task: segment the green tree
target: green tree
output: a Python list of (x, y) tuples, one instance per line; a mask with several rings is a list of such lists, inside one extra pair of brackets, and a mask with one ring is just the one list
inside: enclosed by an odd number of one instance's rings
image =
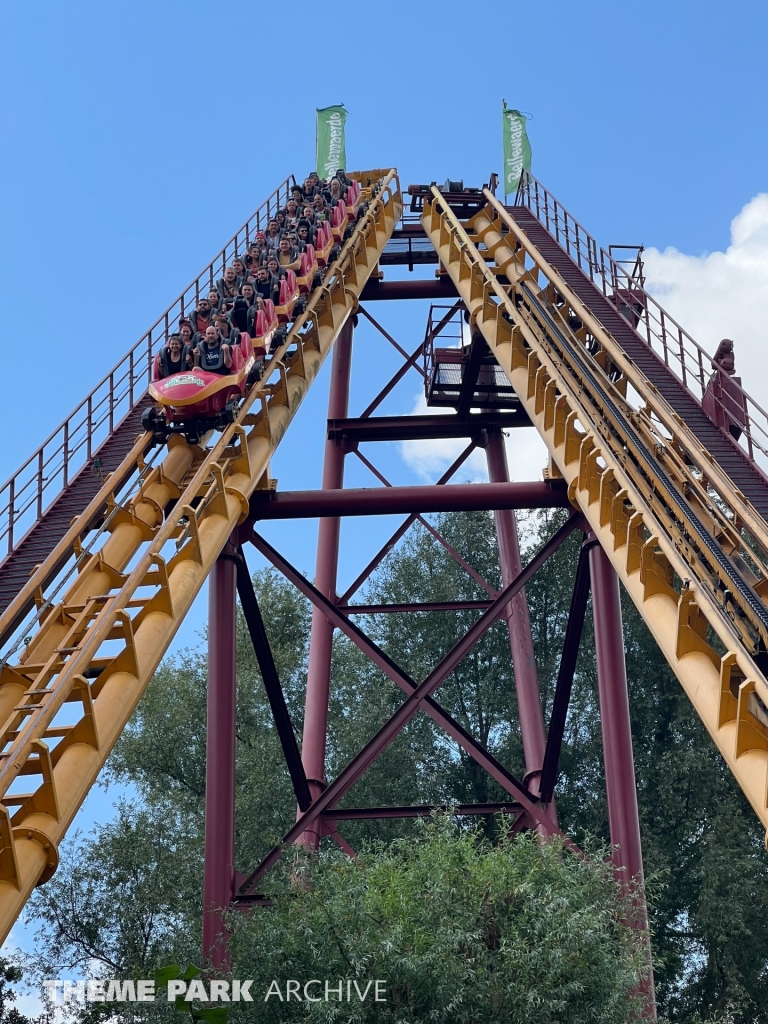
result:
[[(266, 912), (240, 921), (235, 943), (235, 968), (253, 977), (256, 996), (274, 991), (260, 1011), (259, 1020), (285, 1022), (294, 1020), (427, 1023), (433, 1021), (474, 1024), (496, 1021), (512, 1024), (625, 1024), (630, 1014), (644, 956), (631, 931), (620, 924), (625, 908), (603, 857), (583, 859), (563, 851), (557, 842), (540, 848), (532, 836), (490, 843), (446, 817), (427, 826), (416, 839), (400, 840), (364, 853), (356, 862), (335, 854), (318, 860), (296, 857), (291, 869), (307, 883), (293, 887)], [(288, 978), (304, 983), (314, 978), (345, 981), (341, 992), (346, 1000), (346, 979), (357, 980), (362, 991), (370, 980), (381, 979), (383, 1003), (355, 1000), (354, 986), (350, 1003), (279, 1001), (273, 983), (285, 994)]]
[[(768, 935), (767, 862), (758, 823), (633, 606), (625, 600), (623, 609), (637, 779), (646, 868), (656, 893), (652, 908), (658, 1003), (673, 1021), (691, 1024), (700, 1017), (730, 1013), (736, 1024), (768, 1020)], [(137, 787), (140, 807), (170, 823), (159, 839), (184, 860), (183, 898), (169, 915), (163, 946), (179, 958), (198, 946), (204, 780), (206, 664), (203, 656), (193, 653), (161, 666), (110, 761), (109, 776)], [(248, 871), (294, 821), (295, 803), (247, 632), (238, 624), (237, 863)], [(350, 806), (502, 799), (502, 791), (423, 714), (418, 715), (343, 801)], [(557, 789), (559, 820), (581, 841), (586, 834), (609, 840), (591, 616), (588, 612), (576, 672)], [(506, 628), (498, 623), (437, 693), (439, 701), (515, 772), (521, 773), (522, 756)], [(335, 639), (327, 773), (333, 777), (401, 702), (404, 695), (343, 636)], [(372, 603), (427, 599), (479, 599), (488, 595), (424, 529), (416, 528), (383, 564), (364, 597)], [(310, 611), (302, 598), (272, 572), (257, 573), (255, 582), (294, 726), (301, 733)], [(575, 535), (554, 555), (526, 588), (546, 718), (550, 713), (579, 542)], [(473, 612), (370, 616), (362, 625), (418, 682), (475, 619)], [(44, 921), (57, 883), (74, 884), (68, 933), (76, 935), (93, 876), (122, 862), (109, 837), (127, 834), (119, 816), (64, 862), (54, 880), (37, 892), (31, 912)], [(441, 516), (438, 525), (452, 545), (495, 587), (501, 585), (491, 515), (477, 513)], [(385, 841), (415, 835), (413, 821), (343, 822), (342, 833), (356, 849), (368, 837)], [(559, 527), (563, 512), (528, 516), (522, 523), (529, 552)], [(40, 945), (41, 955), (74, 955), (49, 929)], [(135, 843), (136, 868), (149, 873), (148, 859), (161, 857), (149, 844)], [(128, 921), (125, 936), (111, 935), (108, 948), (129, 948)], [(486, 822), (486, 836), (494, 834), (494, 822)]]
[(48, 1024), (47, 1015), (44, 1014), (33, 1020), (21, 1013), (15, 1005), (17, 993), (14, 987), (22, 981), (23, 972), (20, 967), (4, 957), (0, 957), (0, 1024)]
[(57, 873), (32, 901), (31, 912), (40, 923), (37, 950), (26, 964), (36, 980), (61, 977), (62, 968), (82, 974), (111, 977), (148, 978), (157, 965), (179, 955), (198, 956), (197, 928), (187, 937), (182, 923), (199, 916), (200, 898), (201, 837), (195, 821), (167, 806), (143, 806), (121, 800), (115, 818), (88, 837), (74, 836)]

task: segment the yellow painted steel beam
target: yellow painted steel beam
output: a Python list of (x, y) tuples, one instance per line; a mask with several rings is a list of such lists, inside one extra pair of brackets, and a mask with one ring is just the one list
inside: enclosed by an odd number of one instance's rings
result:
[[(583, 303), (573, 293), (539, 253), (511, 217), (495, 200), (491, 204), (520, 244), (520, 249), (533, 256), (536, 272), (548, 282), (544, 291), (535, 285), (540, 298), (556, 297), (561, 308), (553, 307), (561, 333), (571, 333), (567, 317), (575, 313), (591, 329), (592, 343), (599, 342), (600, 352), (595, 354), (595, 373), (606, 375), (608, 367), (621, 370), (621, 389), (616, 381), (604, 380), (606, 399), (612, 394), (619, 407), (619, 433), (624, 434), (619, 452), (632, 449), (626, 425), (631, 420), (633, 431), (642, 434), (646, 447), (653, 449), (656, 466), (643, 482), (663, 495), (669, 506), (680, 500), (701, 521), (716, 542), (715, 552), (692, 548), (679, 526), (675, 532), (679, 547), (689, 547), (688, 560), (707, 554), (698, 576), (709, 581), (711, 594), (720, 602), (732, 586), (735, 572), (741, 573), (749, 585), (743, 593), (731, 591), (729, 615), (750, 652), (768, 648), (768, 617), (760, 592), (768, 587), (768, 553), (766, 524), (685, 424)], [(507, 267), (510, 250), (486, 211), (482, 211), (472, 219), (473, 236), (482, 241), (494, 259), (500, 255)], [(600, 403), (592, 412), (599, 432), (606, 422)], [(640, 399), (634, 406), (626, 399), (628, 382)], [(744, 554), (754, 563), (757, 574), (744, 562)], [(577, 353), (587, 338), (575, 338)], [(747, 539), (740, 535), (745, 526), (749, 529)], [(698, 462), (698, 476), (690, 470)], [(533, 276), (529, 271), (529, 287)]]
[[(630, 382), (645, 405), (643, 412), (657, 418), (667, 436), (658, 435), (657, 440), (672, 440), (716, 491), (719, 499), (729, 508), (732, 520), (737, 520), (747, 527), (761, 547), (764, 558), (768, 548), (768, 525), (742, 492), (736, 488), (724, 469), (713, 459), (687, 425), (627, 355), (611, 334), (569, 286), (556, 269), (552, 267), (501, 203), (488, 189), (483, 189), (489, 206), (472, 219), (472, 237), (482, 241), (494, 262), (509, 268), (511, 255), (514, 259), (513, 267), (520, 268), (521, 248), (528, 255), (549, 284), (553, 285), (598, 341), (614, 365), (621, 370), (624, 380)], [(502, 224), (520, 247), (513, 254), (509, 247), (509, 241), (500, 234)], [(695, 487), (695, 479), (689, 473), (688, 482)]]
[[(16, 664), (2, 666), (0, 685), (0, 937), (4, 939), (34, 886), (48, 879), (58, 864), (58, 845), (124, 727), (231, 532), (247, 516), (249, 499), (255, 488), (268, 485), (268, 463), (348, 317), (355, 312), (360, 294), (402, 214), (402, 197), (396, 171), (388, 171), (324, 283), (313, 291), (306, 310), (297, 320), (269, 365), (266, 377), (251, 389), (236, 420), (207, 450), (192, 446), (179, 436), (172, 437), (164, 461), (146, 474), (132, 500), (113, 511), (105, 544), (88, 560), (60, 603), (50, 609)], [(82, 712), (74, 725), (57, 725), (57, 717), (64, 704), (79, 704)], [(36, 784), (23, 794), (17, 788), (34, 776)]]
[[(727, 555), (734, 536), (726, 536), (714, 512), (707, 522), (706, 493), (695, 493), (692, 480), (685, 480), (685, 459), (667, 451), (648, 410), (635, 411), (625, 399), (627, 380), (654, 398), (650, 383), (642, 381), (612, 341), (530, 242), (506, 223), (510, 235), (501, 236), (499, 211), (491, 204), (463, 226), (434, 187), (431, 202), (425, 204), (422, 222), (457, 290), (548, 448), (556, 471), (567, 480), (571, 501), (581, 509), (694, 706), (761, 820), (768, 827), (768, 684), (753, 658), (763, 619), (718, 601), (718, 551)], [(721, 547), (714, 553), (686, 536), (663, 495), (666, 486), (671, 504), (683, 498)], [(640, 471), (631, 445), (649, 445), (656, 459), (656, 474)], [(571, 309), (588, 325), (602, 347), (593, 353), (587, 349), (584, 331), (574, 330), (567, 321)], [(718, 484), (743, 515), (756, 515), (722, 478)], [(496, 278), (500, 270), (511, 283), (503, 287)], [(752, 527), (759, 536), (764, 527), (753, 518)], [(616, 365), (622, 369), (622, 377), (610, 376)]]
[(136, 440), (131, 450), (117, 469), (105, 477), (100, 488), (84, 510), (73, 519), (67, 531), (43, 562), (37, 566), (34, 573), (0, 615), (0, 643), (13, 632), (14, 627), (37, 594), (40, 601), (45, 586), (56, 574), (63, 561), (69, 559), (86, 533), (90, 530), (95, 519), (106, 512), (115, 494), (134, 470), (143, 468), (143, 457), (151, 443), (151, 433), (143, 432)]

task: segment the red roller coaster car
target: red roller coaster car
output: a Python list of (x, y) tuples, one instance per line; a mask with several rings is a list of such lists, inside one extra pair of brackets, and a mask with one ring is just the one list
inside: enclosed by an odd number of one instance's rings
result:
[[(141, 420), (144, 428), (153, 432), (158, 441), (164, 441), (170, 433), (183, 433), (195, 444), (208, 430), (225, 427), (236, 419), (240, 400), (248, 384), (258, 377), (261, 366), (255, 355), (253, 342), (247, 334), (241, 334), (239, 342), (231, 346), (232, 364), (229, 373), (222, 375), (195, 367), (160, 379), (159, 354), (154, 358), (153, 379), (149, 387), (149, 394), (158, 405), (145, 411)], [(267, 350), (274, 334), (272, 330), (266, 342)], [(259, 339), (260, 349), (264, 351), (264, 339)]]

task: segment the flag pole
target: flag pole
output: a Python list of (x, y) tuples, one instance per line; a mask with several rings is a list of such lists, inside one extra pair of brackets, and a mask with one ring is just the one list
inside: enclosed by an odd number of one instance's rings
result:
[[(504, 203), (505, 207), (507, 204), (508, 194), (506, 190), (507, 179), (506, 170), (506, 162), (503, 158), (502, 163), (503, 167), (502, 176), (505, 184)], [(502, 100), (502, 110), (503, 126), (504, 124), (504, 114), (506, 110), (506, 102), (504, 98)]]

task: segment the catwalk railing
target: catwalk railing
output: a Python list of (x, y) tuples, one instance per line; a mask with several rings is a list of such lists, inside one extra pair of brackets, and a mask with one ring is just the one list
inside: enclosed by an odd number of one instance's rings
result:
[[(709, 448), (693, 432), (706, 417), (681, 383), (673, 382), (691, 416), (690, 424), (669, 405), (656, 385), (599, 320), (600, 295), (579, 295), (540, 247), (526, 234), (525, 219), (514, 217), (486, 190), (487, 208), (462, 224), (436, 187), (432, 202), (425, 205), (423, 224), (471, 317), (504, 370), (566, 484), (569, 497), (582, 513), (758, 816), (768, 828), (768, 610), (762, 594), (768, 593), (768, 530), (753, 501), (763, 507), (765, 482), (750, 463), (712, 428)], [(735, 456), (724, 469), (717, 459), (723, 448)]]
[[(527, 207), (589, 278), (619, 309), (627, 320), (701, 403), (708, 391), (708, 401), (719, 408), (724, 422), (732, 420), (735, 406), (739, 409), (738, 417), (743, 431), (739, 441), (753, 461), (759, 461), (764, 469), (768, 458), (768, 413), (731, 377), (725, 387), (709, 387), (713, 376), (712, 358), (640, 284), (637, 277), (614, 260), (560, 202), (533, 175), (523, 172), (514, 205)], [(758, 460), (757, 453), (764, 457)]]
[[(235, 527), (246, 519), (253, 490), (267, 486), (269, 462), (341, 331), (358, 306), (359, 297), (400, 217), (403, 202), (395, 170), (388, 173), (332, 265), (310, 292), (306, 308), (299, 312), (267, 363), (263, 377), (244, 395), (236, 420), (202, 447), (174, 434), (148, 471), (139, 442), (127, 458), (126, 472), (136, 488), (108, 506), (114, 509), (98, 543), (37, 619), (37, 626), (15, 646), (16, 657), (0, 663), (0, 940), (4, 939), (32, 889), (56, 870), (58, 845)], [(45, 565), (40, 565), (29, 582), (44, 603)], [(51, 562), (60, 559), (60, 549), (47, 556)], [(12, 609), (0, 615), (1, 628)]]
[(101, 445), (143, 397), (148, 387), (154, 353), (183, 317), (191, 312), (200, 297), (213, 287), (228, 263), (237, 254), (243, 254), (251, 239), (286, 202), (295, 179), (291, 176), (285, 180), (238, 230), (200, 274), (193, 280), (126, 354), (11, 477), (0, 488), (0, 559), (13, 550), (50, 505), (66, 490), (73, 478), (89, 464)]

